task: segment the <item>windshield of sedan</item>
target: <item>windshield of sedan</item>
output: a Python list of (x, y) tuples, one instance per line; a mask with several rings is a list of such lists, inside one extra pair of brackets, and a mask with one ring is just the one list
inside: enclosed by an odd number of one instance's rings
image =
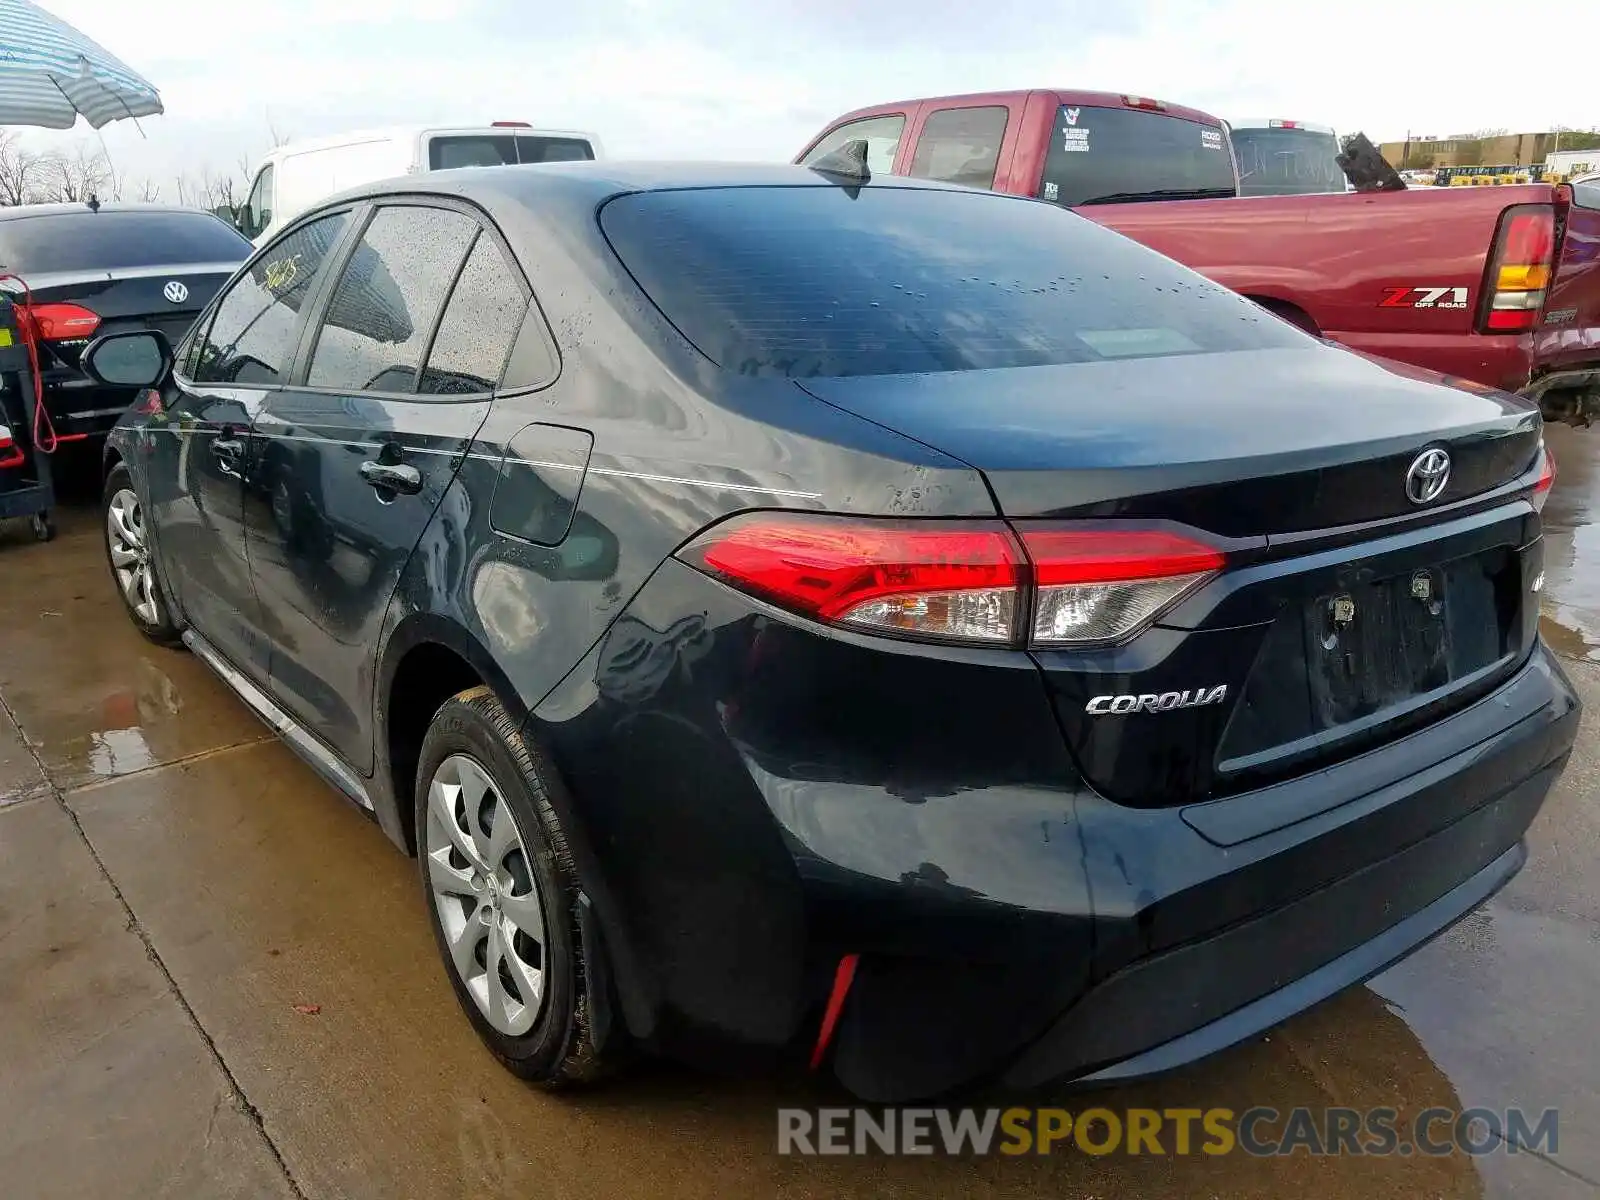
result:
[(1221, 125), (1201, 123), (1149, 109), (1121, 109), (1062, 105), (1058, 110), (1040, 185), (1039, 198), (1068, 206), (1150, 200), (1230, 197), (1237, 194), (1234, 168)]
[(1263, 128), (1233, 128), (1231, 135), (1240, 178), (1240, 192), (1244, 195), (1289, 195), (1345, 192), (1346, 177), (1336, 161), (1340, 148), (1332, 132), (1301, 129), (1267, 127)]
[(1300, 345), (1305, 338), (1243, 298), (1141, 246), (1057, 206), (975, 191), (868, 185), (860, 189), (826, 186), (719, 188), (635, 193), (614, 198), (601, 209), (602, 229), (630, 273), (669, 321), (713, 363), (742, 374), (805, 377), (956, 371)]

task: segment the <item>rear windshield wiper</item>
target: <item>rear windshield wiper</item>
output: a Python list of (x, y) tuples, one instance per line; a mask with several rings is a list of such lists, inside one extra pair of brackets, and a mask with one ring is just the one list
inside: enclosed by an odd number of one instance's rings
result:
[(1231, 188), (1214, 187), (1204, 188), (1179, 189), (1175, 188), (1109, 193), (1080, 201), (1077, 206), (1111, 203), (1134, 202), (1149, 200), (1167, 200), (1221, 198), (1234, 198), (1237, 193)]

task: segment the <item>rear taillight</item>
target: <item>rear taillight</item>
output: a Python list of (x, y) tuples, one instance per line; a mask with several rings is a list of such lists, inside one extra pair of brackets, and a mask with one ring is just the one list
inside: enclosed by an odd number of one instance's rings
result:
[(1002, 526), (870, 522), (783, 514), (759, 514), (720, 525), (686, 549), (684, 558), (734, 586), (786, 608), (831, 623), (944, 640), (1011, 643), (1017, 636), (1024, 557), (1013, 536)]
[(1540, 446), (1541, 450), (1539, 474), (1533, 488), (1532, 501), (1536, 509), (1542, 510), (1556, 479), (1557, 471), (1556, 461), (1551, 450), (1541, 441)]
[(1158, 614), (1222, 567), (1225, 559), (1219, 551), (1185, 537), (1163, 531), (1043, 530), (1024, 532), (1023, 542), (1035, 572), (1036, 592), (1030, 639), (1036, 645), (1064, 645), (1120, 641), (1143, 628)]
[(794, 513), (756, 513), (735, 518), (706, 532), (679, 552), (685, 561), (739, 589), (787, 609), (827, 623), (915, 639), (1017, 646), (1084, 646), (1121, 642), (1133, 636), (1224, 565), (1224, 556), (1213, 547), (1171, 532), (1108, 527), (1025, 529), (1019, 537), (1000, 522), (894, 522)]
[(1298, 121), (1273, 119), (1269, 121), (1269, 127), (1294, 130), (1298, 128)]
[(1486, 278), (1486, 301), (1480, 323), (1482, 332), (1519, 332), (1533, 328), (1543, 307), (1550, 278), (1555, 246), (1555, 218), (1553, 208), (1547, 205), (1519, 205), (1508, 208), (1504, 213)]
[(99, 315), (81, 306), (68, 303), (45, 303), (17, 310), (26, 322), (30, 322), (41, 340), (54, 342), (88, 338), (93, 335), (100, 322)]
[(1121, 97), (1124, 105), (1128, 107), (1152, 111), (1165, 111), (1168, 106), (1162, 101), (1146, 97), (1125, 94)]

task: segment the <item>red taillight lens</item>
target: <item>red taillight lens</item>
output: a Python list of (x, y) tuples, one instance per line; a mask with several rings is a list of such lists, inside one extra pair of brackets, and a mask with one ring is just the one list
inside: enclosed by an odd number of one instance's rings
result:
[[(679, 553), (684, 560), (739, 589), (818, 620), (920, 639), (1014, 645), (1069, 646), (1124, 641), (1224, 565), (1224, 556), (1212, 546), (1167, 531), (1108, 528), (1024, 530), (1021, 541), (999, 522), (888, 522), (805, 514), (759, 513), (733, 519), (708, 531)], [(1031, 601), (1031, 628), (1023, 628)]]
[(78, 305), (67, 303), (48, 303), (35, 305), (18, 311), (26, 315), (24, 319), (31, 322), (40, 339), (46, 341), (61, 341), (87, 338), (93, 335), (100, 322), (100, 317), (92, 311)]
[(943, 639), (1009, 643), (1016, 639), (1023, 557), (1012, 536), (1001, 526), (871, 522), (788, 514), (759, 514), (720, 525), (686, 549), (684, 558), (735, 586), (779, 605), (825, 621), (891, 632)]
[(1480, 325), (1484, 332), (1520, 332), (1533, 328), (1543, 307), (1550, 278), (1555, 248), (1555, 215), (1550, 205), (1518, 205), (1506, 209), (1488, 268), (1485, 287), (1487, 299)]
[(1557, 465), (1552, 451), (1541, 440), (1541, 455), (1540, 472), (1533, 489), (1532, 499), (1536, 508), (1542, 510), (1556, 479)]
[(1037, 585), (1030, 640), (1037, 645), (1066, 645), (1120, 641), (1143, 629), (1152, 619), (1223, 566), (1225, 558), (1216, 548), (1164, 530), (1043, 530), (1024, 532), (1023, 542), (1034, 568)]

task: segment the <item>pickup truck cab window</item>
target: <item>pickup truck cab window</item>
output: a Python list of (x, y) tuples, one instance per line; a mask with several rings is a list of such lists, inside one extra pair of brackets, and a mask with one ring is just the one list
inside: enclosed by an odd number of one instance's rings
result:
[(1004, 106), (946, 108), (931, 113), (923, 123), (909, 171), (911, 176), (987, 189), (993, 186), (1000, 151), (1007, 125), (1008, 109)]
[(1166, 199), (1233, 197), (1237, 188), (1234, 166), (1223, 129), (1164, 112), (1135, 109), (1060, 105), (1043, 169), (1039, 198), (1068, 206)]
[(867, 165), (872, 174), (888, 174), (892, 172), (906, 122), (905, 114), (888, 114), (854, 121), (838, 126), (825, 135), (800, 161), (807, 166), (852, 140), (865, 140), (868, 146)]

